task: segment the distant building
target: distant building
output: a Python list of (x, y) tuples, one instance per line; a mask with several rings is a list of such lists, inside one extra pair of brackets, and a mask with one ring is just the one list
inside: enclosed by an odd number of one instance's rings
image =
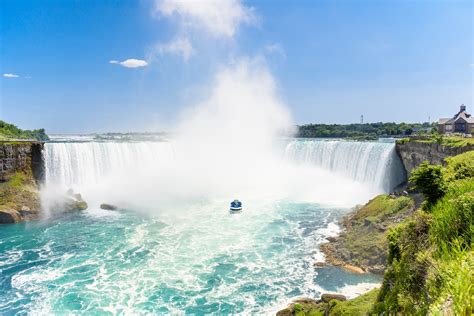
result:
[(466, 112), (466, 108), (465, 104), (460, 106), (460, 111), (451, 118), (443, 118), (439, 119), (438, 128), (440, 133), (444, 134), (445, 133), (462, 133), (467, 134), (474, 133), (474, 119), (471, 115)]

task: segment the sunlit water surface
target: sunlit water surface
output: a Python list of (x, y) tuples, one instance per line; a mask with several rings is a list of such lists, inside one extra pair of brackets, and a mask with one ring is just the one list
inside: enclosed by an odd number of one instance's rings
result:
[[(192, 198), (191, 202), (171, 198), (172, 204), (162, 208), (160, 195), (166, 195), (168, 184), (173, 184), (171, 191), (182, 190), (186, 194), (203, 191), (201, 186), (208, 182), (206, 177), (212, 165), (186, 165), (189, 155), (180, 155), (185, 159), (177, 166), (175, 160), (179, 155), (171, 143), (135, 142), (89, 142), (53, 143), (45, 145), (46, 185), (59, 192), (73, 187), (83, 194), (91, 207), (83, 213), (53, 215), (43, 221), (0, 226), (0, 314), (33, 313), (37, 314), (120, 313), (128, 314), (147, 313), (201, 314), (212, 313), (271, 313), (283, 307), (294, 298), (300, 296), (318, 298), (322, 292), (338, 292), (353, 297), (381, 282), (378, 276), (353, 274), (335, 267), (314, 268), (314, 262), (325, 260), (317, 246), (339, 232), (338, 221), (350, 209), (317, 204), (326, 199), (364, 202), (356, 191), (365, 186), (374, 187), (373, 194), (392, 188), (401, 181), (400, 165), (392, 143), (368, 143), (308, 140), (290, 140), (282, 150), (283, 163), (306, 166), (300, 174), (285, 174), (289, 183), (299, 186), (288, 188), (297, 193), (308, 188), (317, 201), (264, 195), (278, 177), (259, 182), (260, 178), (250, 181), (252, 192), (261, 193), (254, 198), (245, 193), (244, 210), (241, 214), (228, 214), (229, 197), (219, 197), (220, 187), (232, 185), (227, 175), (212, 174), (219, 186), (210, 187), (217, 193)], [(135, 202), (127, 209), (108, 211), (99, 209), (98, 204), (105, 201), (115, 202), (122, 194)], [(165, 173), (147, 174), (156, 165), (175, 166), (176, 173)], [(186, 187), (186, 173), (181, 170), (191, 170), (201, 176), (200, 181)], [(139, 178), (122, 170), (135, 170), (145, 165), (145, 173)], [(357, 181), (357, 185), (341, 181), (336, 175)], [(121, 190), (116, 181), (128, 184), (127, 190)], [(133, 183), (142, 184), (134, 196)], [(56, 181), (61, 185), (58, 190), (53, 185)], [(320, 173), (318, 167), (329, 171)], [(108, 178), (109, 173), (117, 177)]]
[(316, 246), (326, 237), (338, 233), (337, 220), (347, 210), (324, 208), (314, 204), (302, 204), (283, 201), (246, 210), (242, 213), (232, 215), (227, 212), (227, 203), (208, 201), (189, 210), (150, 217), (131, 211), (107, 211), (92, 209), (82, 214), (71, 215), (50, 221), (4, 226), (0, 230), (0, 313), (34, 312), (40, 314), (77, 312), (100, 313), (104, 312), (145, 313), (191, 313), (196, 314), (213, 313), (271, 312), (283, 306), (292, 298), (299, 296), (318, 297), (323, 290), (341, 292), (352, 296), (379, 281), (376, 276), (351, 274), (335, 267), (313, 268), (314, 261), (323, 259)]

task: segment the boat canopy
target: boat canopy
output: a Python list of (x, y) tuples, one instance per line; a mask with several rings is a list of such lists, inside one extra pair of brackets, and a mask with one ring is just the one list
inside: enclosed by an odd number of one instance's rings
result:
[(238, 208), (242, 207), (242, 203), (238, 200), (233, 200), (235, 201), (231, 202), (231, 207), (234, 208)]

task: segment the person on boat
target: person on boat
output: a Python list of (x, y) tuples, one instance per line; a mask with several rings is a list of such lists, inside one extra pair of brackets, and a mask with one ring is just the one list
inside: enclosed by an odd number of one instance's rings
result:
[(237, 200), (233, 200), (235, 201), (231, 202), (231, 207), (236, 208), (243, 206), (241, 205), (243, 204), (239, 201)]

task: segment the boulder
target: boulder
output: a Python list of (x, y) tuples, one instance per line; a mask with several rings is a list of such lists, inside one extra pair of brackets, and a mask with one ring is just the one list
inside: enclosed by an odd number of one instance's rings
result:
[(105, 203), (104, 203), (100, 205), (100, 208), (104, 210), (117, 210), (118, 207), (114, 205)]
[(326, 293), (321, 295), (321, 301), (327, 303), (331, 301), (332, 300), (346, 301), (346, 297), (344, 295), (338, 294), (334, 294)]
[(296, 314), (300, 314), (302, 311), (305, 315), (305, 311), (301, 310), (302, 306), (304, 306), (304, 308), (308, 309), (308, 307), (313, 308), (318, 306), (318, 302), (315, 300), (311, 298), (303, 297), (299, 297), (301, 298), (296, 298), (293, 302), (284, 309), (281, 310), (276, 313), (277, 316), (292, 316)]
[(15, 210), (0, 210), (0, 224), (6, 224), (17, 223), (21, 221), (21, 216), (19, 212)]
[(88, 208), (88, 204), (84, 201), (80, 193), (73, 193), (72, 189), (69, 189), (66, 194), (63, 198), (63, 200), (61, 204), (63, 209), (67, 212), (80, 211), (85, 210)]
[(352, 265), (348, 264), (344, 264), (342, 267), (346, 270), (353, 273), (359, 274), (363, 274), (366, 272), (363, 269), (357, 266)]
[(299, 297), (301, 298), (296, 298), (293, 302), (293, 303), (298, 304), (317, 304), (317, 301), (311, 298), (305, 297)]
[(73, 198), (69, 199), (66, 199), (64, 205), (65, 211), (69, 212), (86, 210), (88, 207), (87, 203), (83, 200), (71, 199)]
[(293, 316), (293, 308), (288, 308), (290, 307), (286, 308), (277, 312), (276, 315), (279, 316)]

